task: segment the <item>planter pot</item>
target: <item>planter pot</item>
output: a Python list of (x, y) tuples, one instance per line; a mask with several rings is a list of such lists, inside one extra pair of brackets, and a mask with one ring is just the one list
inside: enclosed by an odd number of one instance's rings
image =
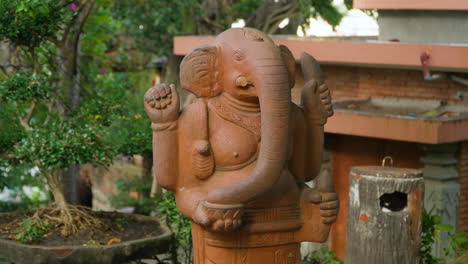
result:
[[(172, 237), (172, 233), (167, 226), (160, 222), (158, 218), (139, 215), (127, 214), (121, 214), (113, 212), (112, 214), (127, 218), (131, 218), (134, 220), (144, 222), (152, 222), (160, 227), (161, 233), (155, 236), (142, 238), (109, 245), (85, 246), (81, 245), (61, 246), (47, 246), (22, 244), (11, 240), (4, 239), (0, 239), (0, 258), (8, 259), (16, 264), (108, 264), (121, 263), (152, 256), (162, 253), (167, 252), (169, 249)], [(5, 217), (6, 213), (0, 214), (0, 217)]]

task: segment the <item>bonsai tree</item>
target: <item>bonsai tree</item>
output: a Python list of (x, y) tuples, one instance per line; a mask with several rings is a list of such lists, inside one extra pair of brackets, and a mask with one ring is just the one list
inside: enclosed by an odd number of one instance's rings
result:
[[(66, 236), (81, 228), (96, 229), (102, 224), (81, 207), (68, 204), (76, 202), (76, 174), (63, 172), (76, 171), (76, 165), (87, 163), (106, 165), (110, 164), (113, 153), (106, 142), (103, 120), (95, 115), (97, 108), (94, 103), (80, 107), (80, 42), (84, 24), (93, 7), (95, 0), (72, 1), (64, 0), (13, 0), (15, 1), (0, 1), (0, 37), (12, 52), (1, 68), (5, 76), (0, 83), (0, 103), (2, 107), (0, 114), (0, 134), (9, 136), (0, 137), (0, 156), (2, 160), (0, 165), (4, 168), (12, 168), (22, 166), (28, 169), (37, 169), (44, 178), (54, 201), (52, 208), (37, 210), (33, 219), (46, 219), (62, 229), (62, 234)], [(0, 173), (8, 174), (9, 170), (3, 169)]]

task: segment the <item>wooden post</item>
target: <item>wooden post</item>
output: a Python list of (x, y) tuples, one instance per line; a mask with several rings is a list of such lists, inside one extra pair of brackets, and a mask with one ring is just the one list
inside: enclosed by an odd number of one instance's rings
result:
[(388, 167), (368, 166), (366, 167), (353, 167), (350, 173), (350, 184), (346, 252), (345, 263), (350, 264), (375, 263), (384, 264), (419, 263), (419, 255), (421, 224), (421, 218), (423, 207), (423, 198), (424, 186), (422, 172), (418, 170)]

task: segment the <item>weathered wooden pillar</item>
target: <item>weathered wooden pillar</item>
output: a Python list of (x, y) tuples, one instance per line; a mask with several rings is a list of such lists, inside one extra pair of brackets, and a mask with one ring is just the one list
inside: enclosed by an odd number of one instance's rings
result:
[(368, 166), (364, 167), (353, 167), (350, 173), (350, 184), (346, 252), (345, 263), (350, 264), (374, 263), (383, 264), (418, 263), (420, 242), (421, 218), (423, 207), (423, 200), (424, 186), (422, 172), (418, 170), (388, 167)]

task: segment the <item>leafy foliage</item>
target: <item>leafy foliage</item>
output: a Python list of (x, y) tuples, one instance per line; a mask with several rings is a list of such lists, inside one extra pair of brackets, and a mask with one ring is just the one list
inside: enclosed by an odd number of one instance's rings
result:
[[(138, 177), (130, 180), (119, 180), (116, 185), (119, 191), (118, 195), (111, 196), (111, 202), (114, 207), (119, 208), (130, 206), (135, 207), (135, 213), (149, 215), (155, 211), (158, 217), (165, 221), (175, 235), (175, 238), (171, 247), (171, 251), (172, 259), (178, 261), (175, 263), (191, 263), (192, 250), (191, 229), (191, 221), (180, 213), (176, 205), (174, 192), (163, 192), (159, 193), (153, 198), (148, 198), (142, 194), (149, 193), (151, 186), (143, 182)], [(136, 197), (131, 195), (131, 193), (138, 194)]]
[(174, 1), (169, 0), (149, 1), (121, 0), (114, 3), (114, 11), (117, 18), (121, 23), (126, 33), (131, 35), (135, 42), (136, 46), (140, 51), (153, 53), (159, 56), (166, 55), (170, 55), (172, 46), (172, 39), (174, 35), (192, 33), (194, 33), (194, 24), (192, 19), (194, 14), (202, 12), (199, 5), (202, 1), (198, 0)]
[(6, 0), (0, 2), (0, 39), (7, 38), (15, 44), (30, 47), (36, 47), (44, 40), (50, 37), (54, 37), (62, 24), (66, 21), (67, 13), (71, 13), (71, 10), (68, 11), (63, 8), (61, 1), (55, 0)]
[(467, 232), (457, 231), (456, 233), (452, 225), (442, 225), (441, 223), (440, 228), (443, 230), (448, 232), (448, 236), (450, 241), (448, 247), (443, 249), (445, 256), (449, 257), (450, 258), (454, 258), (461, 255), (462, 253), (467, 251), (468, 249), (468, 234)]
[(232, 8), (232, 12), (235, 14), (240, 14), (242, 17), (242, 14), (252, 14), (261, 5), (263, 1), (261, 0), (240, 0), (233, 4)]
[(301, 261), (301, 263), (306, 264), (340, 264), (344, 262), (338, 259), (337, 258), (335, 252), (331, 251), (326, 247), (323, 247), (318, 250), (314, 251), (308, 255), (304, 257)]
[[(173, 254), (179, 257), (179, 262), (190, 263), (192, 252), (192, 244), (191, 225), (191, 221), (180, 213), (176, 206), (175, 197), (174, 192), (164, 192), (157, 195), (156, 200), (157, 206), (156, 208), (158, 216), (165, 220), (175, 235), (175, 243), (173, 246)], [(177, 253), (180, 248), (185, 255), (179, 256)]]
[(442, 223), (440, 216), (432, 215), (423, 210), (422, 221), (421, 245), (420, 252), (420, 264), (436, 264), (443, 263), (443, 259), (437, 257), (432, 254), (432, 247), (435, 242), (440, 239), (441, 232), (448, 232), (449, 242), (448, 247), (443, 249), (444, 254), (446, 257), (453, 258), (460, 255), (468, 250), (468, 234), (465, 232), (454, 232), (453, 226)]
[(181, 244), (186, 245), (191, 245), (191, 229), (190, 227), (191, 223), (189, 219), (182, 215), (176, 206), (175, 197), (174, 192), (164, 192), (159, 194), (156, 198), (157, 207), (157, 211), (158, 215), (168, 223), (173, 231), (175, 232), (176, 238)]
[(15, 102), (21, 102), (30, 101), (33, 99), (46, 99), (49, 97), (49, 93), (51, 89), (51, 84), (47, 81), (47, 77), (43, 75), (24, 71), (19, 71), (0, 82), (0, 101)]
[[(142, 182), (140, 178), (134, 178), (129, 180), (118, 180), (116, 183), (117, 190), (119, 191), (117, 195), (110, 196), (111, 205), (116, 208), (131, 207), (135, 207), (135, 213), (140, 214), (149, 215), (157, 206), (157, 201), (152, 198), (148, 198), (142, 194), (149, 193), (151, 189), (151, 185), (147, 183)], [(131, 194), (137, 194), (137, 198), (133, 195)]]
[(24, 218), (22, 223), (18, 229), (16, 234), (15, 239), (23, 243), (27, 244), (35, 242), (45, 235), (48, 231), (54, 228), (54, 225), (50, 223), (46, 220), (35, 219), (31, 218)]
[[(16, 116), (17, 107), (15, 107), (11, 104), (5, 103), (0, 100), (1, 107), (0, 116), (0, 127), (3, 129), (0, 129), (0, 153), (2, 152), (9, 153), (13, 151), (15, 144), (19, 141), (25, 136), (25, 132)], [(2, 165), (0, 161), (0, 167)]]
[[(82, 42), (83, 46), (81, 74), (81, 108), (71, 111), (66, 99), (69, 87), (57, 87), (62, 79), (60, 72), (64, 69), (56, 63), (63, 61), (58, 58), (59, 41), (63, 39), (78, 10), (84, 2), (64, 0), (13, 0), (0, 2), (0, 14), (9, 13), (0, 18), (0, 37), (6, 38), (17, 46), (13, 56), (20, 56), (26, 64), (22, 69), (4, 78), (0, 83), (0, 102), (2, 106), (0, 113), (0, 183), (0, 190), (6, 186), (10, 189), (16, 189), (26, 183), (42, 183), (37, 179), (40, 174), (33, 175), (29, 172), (37, 166), (44, 172), (58, 168), (66, 169), (69, 165), (88, 163), (105, 166), (109, 165), (119, 149), (119, 144), (110, 144), (112, 131), (108, 129), (118, 116), (125, 116), (130, 101), (126, 97), (129, 93), (129, 83), (125, 74), (106, 74), (101, 69), (110, 68), (111, 61), (106, 55), (108, 43), (119, 29), (112, 16), (111, 8), (107, 8), (104, 4), (113, 4), (108, 0), (97, 0), (101, 6), (90, 16), (91, 22), (84, 25), (88, 33), (84, 35)], [(22, 172), (11, 168), (23, 168)]]
[(318, 16), (320, 16), (332, 26), (333, 28), (339, 25), (344, 15), (332, 4), (333, 0), (299, 0), (300, 5), (300, 9), (302, 17), (302, 26), (308, 24), (309, 17), (315, 18)]
[(439, 216), (432, 216), (425, 211), (423, 211), (422, 220), (421, 240), (420, 257), (421, 255), (420, 264), (435, 264), (440, 263), (441, 259), (438, 258), (432, 255), (432, 246), (436, 240), (438, 230), (437, 226), (441, 224), (441, 220)]
[(15, 152), (16, 156), (24, 162), (29, 162), (39, 164), (43, 169), (50, 170), (57, 168), (66, 168), (73, 164), (78, 164), (91, 163), (104, 166), (110, 164), (112, 155), (113, 154), (106, 144), (100, 128), (92, 126), (78, 120), (57, 120), (52, 122), (46, 127), (40, 127), (26, 132), (27, 136), (21, 140)]

